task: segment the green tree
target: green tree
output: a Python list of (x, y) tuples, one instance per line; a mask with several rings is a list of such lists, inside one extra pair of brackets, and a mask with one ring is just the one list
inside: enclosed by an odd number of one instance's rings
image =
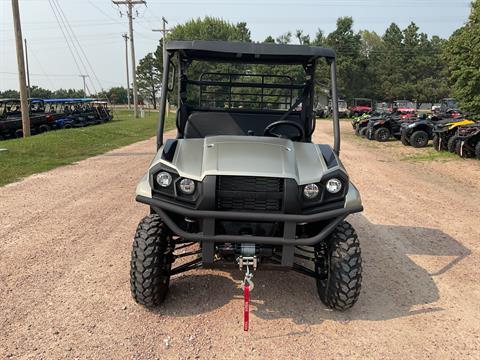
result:
[(75, 89), (58, 89), (54, 91), (53, 92), (52, 97), (57, 98), (79, 98), (84, 97), (84, 93), (83, 90)]
[(475, 113), (480, 113), (480, 1), (476, 0), (472, 2), (471, 12), (467, 23), (453, 34), (447, 42), (445, 48), (445, 58), (447, 62), (454, 95), (460, 102), (462, 109)]
[(336, 52), (337, 56), (338, 82), (339, 93), (348, 99), (362, 95), (365, 80), (364, 77), (366, 66), (361, 55), (361, 35), (353, 31), (353, 19), (350, 17), (342, 17), (337, 20), (337, 26), (335, 30), (326, 37), (326, 46), (333, 48)]
[(157, 94), (161, 86), (161, 61), (157, 59), (156, 55), (152, 53), (148, 53), (144, 58), (140, 60), (139, 64), (137, 67), (137, 77), (138, 87), (141, 94), (150, 101), (153, 105), (155, 110), (157, 106)]
[(30, 93), (30, 97), (32, 98), (47, 99), (52, 98), (52, 96), (53, 94), (51, 90), (46, 89), (33, 85), (35, 86), (31, 86)]
[(1, 92), (0, 90), (0, 98), (3, 98), (8, 99), (6, 98), (18, 99), (20, 96), (19, 92), (16, 90), (11, 89)]

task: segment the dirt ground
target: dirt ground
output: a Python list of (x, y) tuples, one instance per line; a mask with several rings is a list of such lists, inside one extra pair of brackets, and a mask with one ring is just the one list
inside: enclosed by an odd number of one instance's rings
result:
[[(242, 327), (242, 303), (239, 271), (198, 270), (173, 278), (169, 296), (165, 304), (155, 311), (146, 310), (132, 301), (129, 286), (129, 260), (132, 237), (138, 221), (146, 214), (148, 208), (134, 201), (135, 184), (153, 156), (154, 140), (145, 141), (0, 188), (0, 358), (49, 359), (64, 358), (95, 359), (213, 359), (250, 358), (254, 359), (391, 358), (426, 358), (439, 359), (480, 358), (480, 224), (480, 162), (475, 160), (421, 161), (404, 160), (405, 156), (426, 151), (403, 147), (398, 141), (381, 144), (355, 137), (349, 124), (342, 123), (343, 140), (341, 157), (353, 181), (361, 191), (365, 208), (364, 213), (349, 217), (360, 236), (364, 260), (364, 279), (361, 297), (354, 308), (344, 313), (331, 312), (319, 301), (313, 280), (293, 272), (257, 271), (252, 299), (251, 332), (244, 333)], [(317, 130), (319, 142), (331, 142), (330, 124), (322, 121)]]

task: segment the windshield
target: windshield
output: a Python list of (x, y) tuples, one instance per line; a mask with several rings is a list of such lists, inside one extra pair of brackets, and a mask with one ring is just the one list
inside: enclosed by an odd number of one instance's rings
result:
[(399, 100), (395, 101), (396, 108), (403, 108), (414, 109), (416, 108), (416, 104), (413, 102), (405, 100)]
[(370, 107), (371, 107), (371, 100), (367, 99), (354, 99), (355, 105), (355, 106)]
[(454, 99), (449, 99), (445, 101), (446, 107), (449, 109), (458, 109), (458, 101)]

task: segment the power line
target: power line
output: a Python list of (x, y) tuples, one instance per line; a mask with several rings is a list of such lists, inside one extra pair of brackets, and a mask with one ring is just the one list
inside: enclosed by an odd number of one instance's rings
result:
[[(67, 21), (68, 21), (64, 15), (63, 11), (61, 11), (60, 4), (55, 0), (49, 0), (55, 7), (58, 13), (60, 19), (70, 40), (72, 46), (76, 54), (78, 59), (83, 67), (83, 71), (81, 70), (80, 69), (80, 74), (84, 73), (88, 74), (88, 70), (77, 46), (75, 43), (74, 38), (74, 34), (72, 30), (67, 25)], [(89, 80), (91, 81), (93, 89), (94, 89), (95, 93), (97, 92), (94, 84), (91, 78), (89, 76)]]
[[(60, 9), (61, 13), (65, 19), (68, 26), (82, 54), (85, 59), (87, 64), (91, 71), (101, 90), (103, 91), (103, 87), (99, 79), (84, 50), (75, 33), (71, 27), (68, 19), (65, 15), (62, 9), (58, 0), (53, 0), (57, 3), (59, 9)], [(93, 83), (92, 81), (92, 84), (94, 87), (95, 92), (97, 92)]]
[(67, 35), (66, 35), (64, 30), (60, 23), (60, 21), (54, 8), (52, 4), (51, 0), (49, 0), (49, 4), (51, 8), (58, 25), (62, 33), (68, 48), (71, 54), (76, 66), (79, 73), (82, 73), (82, 71), (74, 53), (69, 41), (68, 40)]

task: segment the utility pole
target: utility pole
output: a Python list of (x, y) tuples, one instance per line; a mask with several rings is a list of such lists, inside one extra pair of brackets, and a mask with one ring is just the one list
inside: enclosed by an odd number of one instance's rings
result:
[(81, 74), (81, 75), (78, 76), (81, 77), (82, 77), (83, 81), (83, 85), (84, 95), (86, 98), (87, 94), (87, 89), (86, 82), (86, 78), (90, 76), (89, 75), (85, 75)]
[(22, 39), (22, 34), (18, 0), (12, 0), (12, 9), (13, 15), (16, 46), (17, 63), (18, 67), (19, 81), (20, 98), (21, 104), (22, 122), (23, 136), (26, 137), (30, 136), (30, 124), (28, 96), (27, 92), (26, 83), (26, 79), (24, 57), (24, 53)]
[(28, 98), (31, 98), (31, 87), (30, 80), (29, 65), (28, 52), (27, 41), (28, 40), (24, 39), (25, 49), (25, 54), (26, 72), (27, 81), (28, 91)]
[(131, 50), (131, 60), (133, 83), (133, 91), (134, 113), (134, 118), (138, 118), (138, 96), (137, 89), (136, 68), (135, 51), (134, 46), (133, 23), (133, 7), (140, 4), (145, 5), (147, 1), (143, 0), (123, 0), (119, 1), (113, 0), (111, 1), (116, 5), (127, 5), (127, 14), (129, 21), (129, 34)]
[[(163, 68), (165, 69), (165, 61), (167, 57), (166, 42), (166, 35), (170, 30), (165, 28), (168, 23), (168, 21), (162, 15), (162, 29), (154, 29), (151, 31), (156, 32), (162, 32), (162, 63), (164, 66)], [(169, 108), (168, 100), (167, 101), (167, 113)], [(162, 88), (164, 85), (168, 87), (168, 84), (162, 84)]]
[(166, 58), (166, 52), (167, 54), (166, 47), (166, 34), (171, 30), (165, 28), (168, 23), (168, 21), (164, 18), (166, 17), (162, 17), (162, 29), (154, 29), (151, 31), (156, 32), (162, 32), (162, 64)]
[(128, 107), (129, 111), (131, 109), (130, 94), (130, 85), (129, 74), (128, 55), (128, 40), (129, 38), (127, 34), (123, 34), (122, 37), (124, 38), (125, 42), (125, 49), (126, 69), (127, 87), (127, 91)]

